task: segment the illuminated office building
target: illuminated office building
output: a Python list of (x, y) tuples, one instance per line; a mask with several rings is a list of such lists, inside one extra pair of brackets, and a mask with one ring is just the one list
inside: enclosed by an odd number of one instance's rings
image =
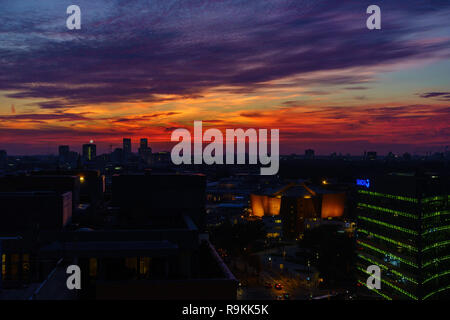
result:
[(95, 159), (96, 155), (96, 145), (91, 142), (92, 143), (86, 144), (85, 144), (82, 146), (83, 158), (85, 161), (91, 161)]
[(319, 220), (337, 218), (343, 217), (345, 206), (345, 192), (340, 192), (327, 190), (322, 188), (302, 183), (292, 183), (285, 185), (264, 190), (250, 195), (250, 200), (252, 216), (263, 218), (272, 217), (276, 217), (282, 221), (284, 239), (296, 239), (300, 234), (304, 232), (306, 220), (314, 219)]
[(381, 273), (381, 289), (372, 291), (387, 299), (391, 300), (406, 299), (420, 300), (437, 299), (450, 296), (450, 205), (449, 178), (436, 175), (419, 175), (391, 174), (371, 179), (357, 179), (358, 204), (357, 226), (357, 252), (358, 260), (357, 265), (359, 286), (365, 286), (369, 275), (366, 273), (368, 265), (376, 265), (380, 267)]

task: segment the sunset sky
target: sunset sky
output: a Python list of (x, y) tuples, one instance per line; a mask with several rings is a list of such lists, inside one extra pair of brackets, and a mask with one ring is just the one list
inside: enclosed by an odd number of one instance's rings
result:
[[(153, 150), (169, 150), (170, 133), (176, 128), (192, 128), (193, 120), (204, 120), (204, 126), (219, 128), (280, 128), (280, 153), (303, 153), (306, 148), (314, 148), (317, 154), (344, 153), (358, 154), (374, 150), (381, 154), (411, 152), (444, 151), (450, 140), (450, 1), (419, 0), (377, 1), (274, 0), (266, 1), (186, 1), (164, 0), (138, 1), (48, 0), (42, 1), (0, 0), (0, 148), (11, 154), (57, 153), (57, 145), (68, 144), (74, 151), (80, 151), (81, 145), (93, 139), (101, 153), (120, 146), (123, 137), (132, 137), (136, 152), (139, 137), (147, 137)], [(368, 30), (366, 9), (371, 3), (381, 6), (382, 30)], [(81, 30), (68, 30), (66, 8), (73, 3), (81, 7)]]

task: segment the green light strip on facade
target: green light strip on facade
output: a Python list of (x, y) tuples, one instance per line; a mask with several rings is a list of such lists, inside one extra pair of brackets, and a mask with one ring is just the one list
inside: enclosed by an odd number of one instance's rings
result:
[(367, 284), (359, 280), (358, 279), (358, 283), (360, 283), (360, 284), (365, 286), (370, 290), (375, 292), (381, 296), (388, 300), (392, 300), (392, 298), (382, 293), (376, 289), (375, 288), (373, 289), (368, 288)]
[(357, 269), (367, 274), (372, 276), (376, 279), (379, 280), (390, 287), (413, 299), (416, 300), (418, 300), (418, 298), (414, 295), (408, 292), (401, 288), (400, 288), (393, 284), (385, 280), (375, 276), (367, 271), (360, 267), (357, 267)]
[(447, 211), (439, 211), (431, 213), (427, 213), (423, 214), (423, 218), (427, 218), (434, 217), (442, 215), (450, 214), (450, 210), (445, 210)]
[(450, 244), (450, 240), (446, 240), (448, 241), (438, 242), (424, 248), (423, 251), (430, 250), (428, 249), (436, 248), (442, 246), (446, 246), (444, 245)]
[(443, 261), (446, 260), (450, 259), (450, 255), (449, 255), (439, 258), (434, 259), (426, 262), (426, 263), (423, 264), (423, 268), (424, 268), (432, 264), (437, 262), (438, 263)]
[(430, 197), (422, 199), (422, 203), (428, 203), (428, 202), (441, 200), (450, 199), (450, 195), (442, 195), (444, 196), (440, 196)]
[(418, 232), (405, 228), (397, 226), (380, 221), (366, 217), (358, 216), (357, 218), (361, 220), (367, 221), (372, 223), (376, 224), (389, 228), (407, 233), (414, 235), (418, 235)]
[(430, 293), (423, 298), (423, 300), (427, 299), (433, 295), (440, 292), (450, 289), (450, 285), (445, 287), (444, 287)]
[(376, 206), (363, 203), (358, 203), (357, 205), (361, 207), (369, 208), (378, 211), (385, 212), (409, 218), (416, 219), (417, 219), (417, 216), (412, 214), (407, 213), (386, 208)]
[(358, 190), (358, 193), (363, 194), (374, 196), (383, 197), (398, 200), (407, 201), (409, 202), (418, 203), (418, 199), (408, 197), (386, 194), (375, 192), (364, 190)]
[(367, 261), (378, 266), (379, 266), (385, 270), (389, 271), (398, 276), (406, 279), (411, 282), (415, 284), (419, 284), (415, 280), (405, 275), (401, 274), (401, 273), (386, 266), (378, 262), (364, 256), (360, 254), (358, 254), (358, 257), (362, 258), (362, 259)]
[(377, 248), (363, 242), (359, 240), (357, 240), (357, 243), (363, 246), (373, 250), (379, 253), (381, 253), (389, 256), (399, 260), (400, 261), (413, 267), (418, 267), (418, 265), (413, 262), (406, 260), (393, 254)]
[(391, 243), (408, 249), (413, 251), (417, 253), (418, 249), (410, 245), (397, 241), (393, 239), (388, 238), (384, 236), (373, 233), (363, 229), (358, 229), (357, 232), (359, 232), (367, 234), (374, 237)]
[(437, 274), (434, 275), (424, 280), (423, 284), (427, 283), (427, 282), (440, 277), (444, 276), (448, 274), (450, 274), (450, 270), (447, 270), (447, 271)]
[(422, 234), (424, 235), (435, 232), (446, 230), (450, 229), (450, 225), (446, 226), (445, 226), (433, 228), (429, 229)]

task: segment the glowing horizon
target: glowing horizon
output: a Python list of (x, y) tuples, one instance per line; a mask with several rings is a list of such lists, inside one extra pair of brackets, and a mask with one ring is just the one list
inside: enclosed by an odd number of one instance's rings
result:
[(194, 120), (202, 120), (205, 128), (280, 128), (280, 152), (303, 154), (305, 149), (312, 148), (319, 154), (337, 153), (359, 155), (366, 151), (420, 154), (447, 150), (450, 139), (450, 24), (450, 2), (434, 1), (424, 4), (419, 0), (382, 4), (382, 30), (368, 31), (365, 24), (368, 1), (340, 4), (330, 2), (277, 0), (264, 3), (231, 2), (130, 1), (123, 5), (82, 0), (76, 2), (82, 10), (82, 29), (70, 31), (65, 27), (67, 1), (50, 1), (30, 4), (23, 1), (10, 2), (0, 13), (0, 147), (15, 155), (51, 153), (56, 154), (58, 145), (68, 145), (76, 152), (91, 139), (97, 144), (99, 154), (121, 146), (123, 137), (132, 138), (134, 151), (141, 138), (147, 138), (154, 151), (169, 150), (171, 131), (176, 128), (192, 128)]

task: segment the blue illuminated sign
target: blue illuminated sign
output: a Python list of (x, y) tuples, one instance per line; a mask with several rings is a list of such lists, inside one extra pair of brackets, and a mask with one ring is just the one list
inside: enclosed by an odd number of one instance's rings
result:
[(357, 179), (356, 182), (357, 185), (361, 186), (365, 186), (367, 188), (371, 187), (370, 186), (370, 180), (368, 179)]

